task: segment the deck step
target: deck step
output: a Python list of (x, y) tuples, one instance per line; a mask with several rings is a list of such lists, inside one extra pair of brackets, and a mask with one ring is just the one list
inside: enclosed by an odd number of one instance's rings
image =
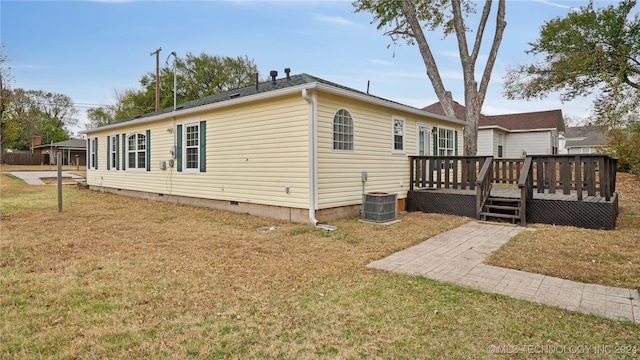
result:
[(498, 205), (489, 204), (484, 206), (486, 207), (484, 208), (489, 209), (504, 210), (515, 211), (519, 211), (520, 209), (519, 204), (518, 206)]
[(522, 199), (518, 198), (514, 198), (500, 197), (488, 197), (487, 200), (487, 202), (495, 202), (514, 203), (520, 203)]
[(487, 217), (505, 218), (510, 219), (518, 219), (522, 218), (518, 215), (510, 214), (497, 213), (489, 212), (481, 212), (480, 215), (486, 218)]

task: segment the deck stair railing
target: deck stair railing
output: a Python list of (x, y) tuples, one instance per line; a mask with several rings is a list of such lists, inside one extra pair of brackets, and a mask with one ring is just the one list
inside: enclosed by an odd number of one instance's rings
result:
[(490, 195), (494, 179), (493, 177), (494, 173), (494, 165), (492, 157), (487, 157), (481, 169), (478, 177), (476, 181), (477, 188), (476, 193), (476, 218), (479, 219), (481, 218), (481, 214)]

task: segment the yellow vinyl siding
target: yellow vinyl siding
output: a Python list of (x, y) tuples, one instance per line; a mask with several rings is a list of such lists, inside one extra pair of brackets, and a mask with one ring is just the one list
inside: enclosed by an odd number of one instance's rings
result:
[[(385, 192), (398, 194), (398, 198), (405, 198), (409, 187), (409, 163), (408, 156), (416, 154), (416, 122), (438, 126), (443, 125), (458, 131), (458, 150), (462, 154), (462, 133), (460, 125), (442, 122), (427, 117), (423, 117), (324, 93), (319, 93), (318, 98), (318, 157), (319, 209), (358, 204), (361, 203), (363, 190), (360, 172), (367, 171), (369, 179), (365, 182), (364, 192)], [(338, 109), (346, 109), (352, 115), (354, 126), (354, 151), (332, 150), (333, 142), (333, 118)], [(405, 154), (392, 153), (392, 117), (404, 118), (405, 134)]]
[[(133, 126), (127, 126), (117, 129), (118, 134), (151, 131), (151, 152), (150, 157), (151, 171), (106, 171), (107, 153), (106, 149), (107, 135), (116, 134), (114, 130), (90, 133), (88, 137), (99, 136), (98, 170), (88, 170), (88, 184), (94, 186), (101, 186), (164, 194), (302, 208), (308, 208), (308, 107), (301, 95), (292, 95), (275, 99), (250, 103), (177, 118), (176, 125), (185, 124), (194, 121), (206, 121), (206, 172), (200, 173), (177, 172), (177, 165), (164, 171), (159, 169), (159, 161), (169, 161), (174, 134), (166, 130), (173, 127), (173, 120), (169, 117), (165, 120)], [(285, 191), (285, 187), (289, 187), (289, 195)], [(122, 148), (119, 156), (122, 160)]]

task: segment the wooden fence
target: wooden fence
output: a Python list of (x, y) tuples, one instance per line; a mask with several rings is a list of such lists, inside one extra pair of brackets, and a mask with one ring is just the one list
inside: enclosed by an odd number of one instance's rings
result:
[(49, 154), (42, 154), (20, 153), (2, 153), (2, 159), (6, 164), (11, 165), (34, 165), (49, 164)]

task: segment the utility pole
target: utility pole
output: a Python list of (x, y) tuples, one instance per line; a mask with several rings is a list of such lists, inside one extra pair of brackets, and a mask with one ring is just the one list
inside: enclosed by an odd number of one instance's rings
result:
[(150, 56), (156, 55), (156, 91), (155, 98), (156, 96), (155, 106), (155, 110), (158, 111), (160, 107), (160, 91), (159, 60), (159, 53), (163, 49), (159, 48), (155, 51), (150, 53)]

